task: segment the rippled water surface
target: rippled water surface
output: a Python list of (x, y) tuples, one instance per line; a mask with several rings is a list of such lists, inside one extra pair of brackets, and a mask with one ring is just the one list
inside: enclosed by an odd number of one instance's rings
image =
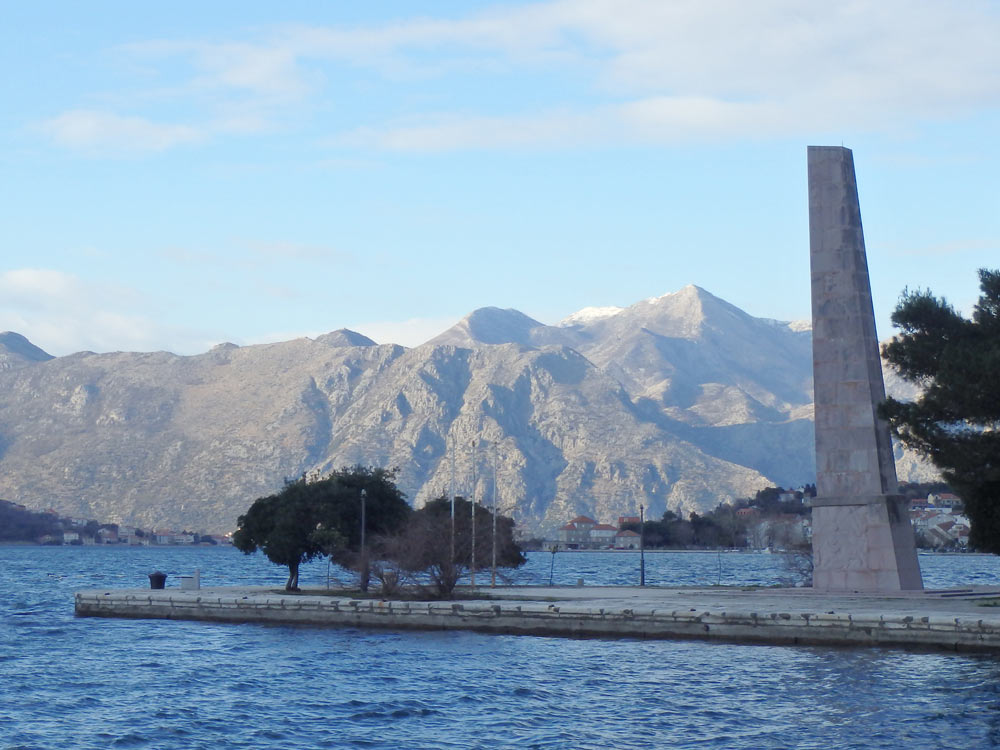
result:
[[(284, 575), (259, 557), (246, 558), (233, 549), (0, 547), (0, 748), (296, 748), (873, 748), (976, 748), (1000, 746), (1000, 661), (992, 657), (913, 653), (899, 650), (748, 646), (692, 642), (579, 640), (452, 633), (427, 633), (73, 618), (71, 593), (78, 588), (145, 586), (147, 573), (157, 568), (173, 576), (201, 568), (204, 585), (282, 584)], [(790, 575), (780, 555), (647, 554), (647, 581), (664, 585), (777, 583)], [(637, 555), (534, 553), (518, 581), (568, 583), (635, 583)], [(1000, 560), (975, 556), (923, 556), (921, 562), (928, 587), (1000, 582)], [(303, 584), (325, 583), (327, 566), (316, 562), (303, 571)]]

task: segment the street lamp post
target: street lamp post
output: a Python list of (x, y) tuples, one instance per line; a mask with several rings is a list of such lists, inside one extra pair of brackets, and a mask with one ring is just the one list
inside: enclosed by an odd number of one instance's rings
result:
[[(455, 555), (455, 491), (454, 487), (455, 475), (455, 437), (449, 436), (451, 450), (449, 452), (450, 473), (449, 480), (450, 514), (450, 541), (451, 553), (449, 566), (453, 566), (456, 564)], [(449, 567), (449, 570), (453, 568)]]
[(470, 582), (473, 589), (476, 584), (475, 580), (476, 562), (476, 462), (477, 458), (476, 443), (474, 439), (471, 446), (472, 458), (472, 484), (470, 501), (471, 513), (471, 550), (470, 573)]
[(361, 555), (360, 586), (361, 592), (367, 592), (368, 588), (368, 563), (366, 545), (366, 490), (362, 489), (360, 494), (361, 506), (361, 526), (360, 530), (361, 540)]
[(645, 574), (644, 551), (644, 506), (640, 503), (640, 586), (645, 587)]

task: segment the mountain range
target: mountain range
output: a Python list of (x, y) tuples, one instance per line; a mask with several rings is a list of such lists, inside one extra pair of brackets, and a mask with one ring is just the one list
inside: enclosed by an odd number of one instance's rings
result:
[[(636, 511), (641, 502), (653, 518), (667, 510), (699, 512), (770, 485), (796, 486), (814, 481), (810, 326), (756, 318), (695, 285), (624, 308), (587, 308), (549, 326), (514, 310), (483, 307), (419, 347), (380, 344), (345, 328), (318, 337), (243, 347), (223, 343), (200, 355), (181, 356), (165, 352), (49, 355), (16, 333), (0, 333), (0, 497), (72, 516), (152, 526), (179, 526), (198, 531), (229, 531), (254, 498), (279, 490), (284, 479), (358, 463), (396, 468), (398, 484), (416, 506), (453, 489), (514, 515), (525, 533), (546, 533), (582, 512), (605, 522)], [(915, 481), (934, 478), (928, 467), (897, 449), (899, 478)]]

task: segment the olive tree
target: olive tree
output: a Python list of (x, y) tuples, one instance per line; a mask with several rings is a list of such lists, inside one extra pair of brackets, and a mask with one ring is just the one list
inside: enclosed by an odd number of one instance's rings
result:
[(410, 512), (409, 506), (394, 482), (394, 472), (384, 469), (357, 465), (343, 468), (322, 479), (301, 478), (290, 481), (278, 493), (257, 499), (238, 521), (238, 527), (233, 536), (233, 545), (248, 555), (261, 550), (271, 562), (289, 567), (289, 575), (285, 588), (290, 591), (298, 590), (299, 566), (319, 556), (327, 555), (346, 567), (358, 567), (363, 588), (367, 588), (367, 558), (361, 551), (361, 528), (362, 502), (365, 507), (365, 535), (389, 535), (402, 527)]

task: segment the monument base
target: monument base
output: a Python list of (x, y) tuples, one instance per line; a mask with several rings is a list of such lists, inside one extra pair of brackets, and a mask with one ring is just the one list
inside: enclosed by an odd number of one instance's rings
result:
[(918, 590), (923, 588), (912, 529), (908, 516), (907, 501), (899, 495), (884, 495), (864, 498), (817, 498), (812, 502), (813, 554), (813, 589), (820, 591), (842, 592), (849, 591), (868, 592)]

